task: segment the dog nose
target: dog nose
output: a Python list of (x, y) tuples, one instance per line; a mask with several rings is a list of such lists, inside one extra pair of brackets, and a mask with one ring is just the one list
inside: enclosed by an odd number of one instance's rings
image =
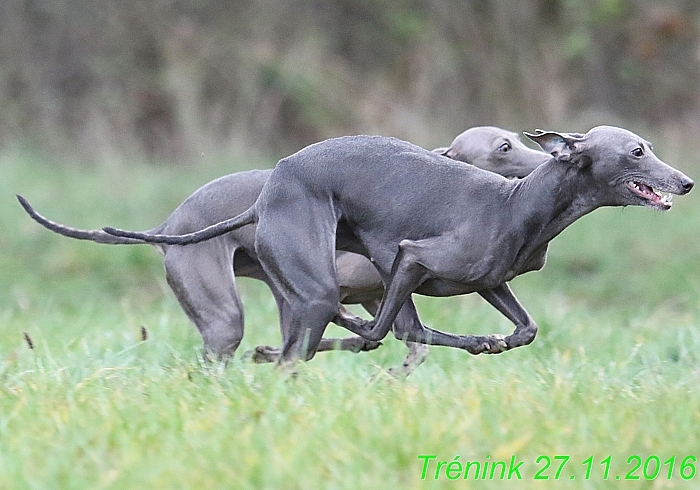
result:
[(686, 193), (690, 191), (693, 187), (694, 185), (694, 181), (688, 177), (684, 177), (681, 181), (681, 185), (683, 189)]

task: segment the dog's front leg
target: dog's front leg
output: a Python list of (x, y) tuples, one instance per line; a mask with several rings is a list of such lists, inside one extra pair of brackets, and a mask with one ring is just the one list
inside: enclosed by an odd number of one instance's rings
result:
[(508, 350), (517, 347), (529, 344), (534, 340), (538, 329), (537, 325), (527, 312), (522, 306), (512, 292), (507, 283), (504, 283), (494, 288), (479, 291), (478, 293), (487, 301), (511, 321), (516, 327), (514, 332), (510, 335), (504, 338)]
[(502, 336), (498, 335), (481, 336), (477, 335), (455, 335), (426, 327), (421, 324), (411, 298), (411, 294), (423, 281), (428, 269), (422, 264), (430, 261), (430, 249), (419, 242), (404, 240), (399, 247), (399, 252), (394, 261), (389, 281), (378, 313), (374, 320), (367, 321), (351, 314), (342, 307), (332, 322), (346, 328), (352, 332), (371, 340), (381, 340), (388, 332), (398, 315), (404, 320), (396, 325), (395, 335), (398, 339), (424, 344), (454, 347), (466, 350), (472, 354), (489, 353), (499, 353), (508, 349)]
[[(409, 341), (404, 341), (401, 338), (401, 333), (410, 329), (410, 325), (414, 322), (417, 317), (417, 313), (414, 319), (410, 314), (410, 310), (405, 314), (406, 309), (402, 309), (397, 316), (394, 322), (393, 329), (395, 337), (402, 340), (407, 347), (409, 352), (401, 366), (388, 369), (389, 374), (396, 376), (401, 375), (405, 377), (412, 373), (416, 368), (424, 362), (428, 355), (429, 351), (428, 345)], [(362, 306), (374, 317), (377, 313), (381, 304), (379, 300), (363, 302)]]
[[(381, 341), (391, 329), (397, 316), (403, 307), (405, 302), (410, 301), (410, 296), (421, 282), (426, 272), (424, 267), (416, 261), (411, 246), (414, 242), (404, 241), (399, 245), (399, 249), (393, 263), (391, 273), (384, 292), (378, 311), (373, 320), (368, 321), (351, 314), (340, 305), (338, 315), (331, 321), (369, 340)], [(419, 330), (423, 327), (416, 315), (408, 314), (410, 330)], [(404, 332), (397, 332), (400, 339)], [(411, 334), (420, 332), (407, 332)]]
[[(415, 309), (412, 299), (409, 297), (403, 304), (396, 318), (402, 321), (395, 323), (395, 327), (400, 325), (402, 329), (396, 329), (394, 333), (396, 338), (408, 342), (459, 348), (467, 351), (473, 355), (484, 353), (495, 354), (508, 350), (503, 335), (457, 335), (444, 332), (422, 325)], [(350, 330), (359, 335), (363, 335), (363, 326), (372, 323), (355, 316), (340, 305), (339, 312), (333, 322)], [(405, 370), (407, 374), (424, 360), (425, 350), (418, 348), (414, 351), (415, 359), (407, 359), (408, 364)]]

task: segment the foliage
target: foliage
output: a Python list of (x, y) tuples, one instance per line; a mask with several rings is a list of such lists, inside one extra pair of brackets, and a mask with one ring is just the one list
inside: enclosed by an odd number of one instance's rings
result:
[(373, 133), (398, 136), (424, 146), (443, 146), (450, 142), (440, 138), (469, 126), (491, 124), (530, 130), (540, 127), (584, 131), (594, 124), (624, 122), (623, 127), (654, 128), (667, 134), (698, 132), (700, 89), (697, 49), (699, 40), (700, 4), (691, 1), (617, 0), (356, 0), (272, 2), (268, 0), (222, 1), (160, 0), (155, 2), (94, 0), (67, 1), (6, 0), (0, 4), (0, 144), (20, 140), (87, 160), (123, 155), (185, 161), (201, 154), (225, 153), (233, 149), (281, 157), (321, 139), (342, 134)]

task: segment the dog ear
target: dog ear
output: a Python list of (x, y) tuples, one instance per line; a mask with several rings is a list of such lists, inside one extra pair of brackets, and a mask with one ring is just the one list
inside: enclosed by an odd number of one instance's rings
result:
[(524, 132), (524, 135), (539, 145), (545, 151), (551, 154), (557, 159), (567, 161), (571, 160), (574, 155), (578, 153), (576, 143), (582, 140), (584, 135), (577, 133), (560, 133), (552, 131), (545, 131), (538, 129), (533, 133)]
[(447, 156), (447, 154), (451, 148), (449, 147), (438, 147), (440, 148), (433, 149), (432, 152), (441, 155)]

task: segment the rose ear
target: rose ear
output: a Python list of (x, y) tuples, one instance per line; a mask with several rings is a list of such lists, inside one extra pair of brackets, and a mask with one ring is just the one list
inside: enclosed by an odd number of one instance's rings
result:
[(450, 149), (450, 147), (440, 147), (432, 150), (433, 153), (435, 153), (446, 156), (448, 152)]
[(561, 160), (567, 160), (571, 159), (572, 154), (576, 152), (576, 142), (581, 140), (583, 135), (576, 133), (560, 133), (552, 131), (545, 131), (537, 129), (534, 133), (524, 132), (524, 135), (539, 145), (545, 151), (551, 154), (555, 157)]

